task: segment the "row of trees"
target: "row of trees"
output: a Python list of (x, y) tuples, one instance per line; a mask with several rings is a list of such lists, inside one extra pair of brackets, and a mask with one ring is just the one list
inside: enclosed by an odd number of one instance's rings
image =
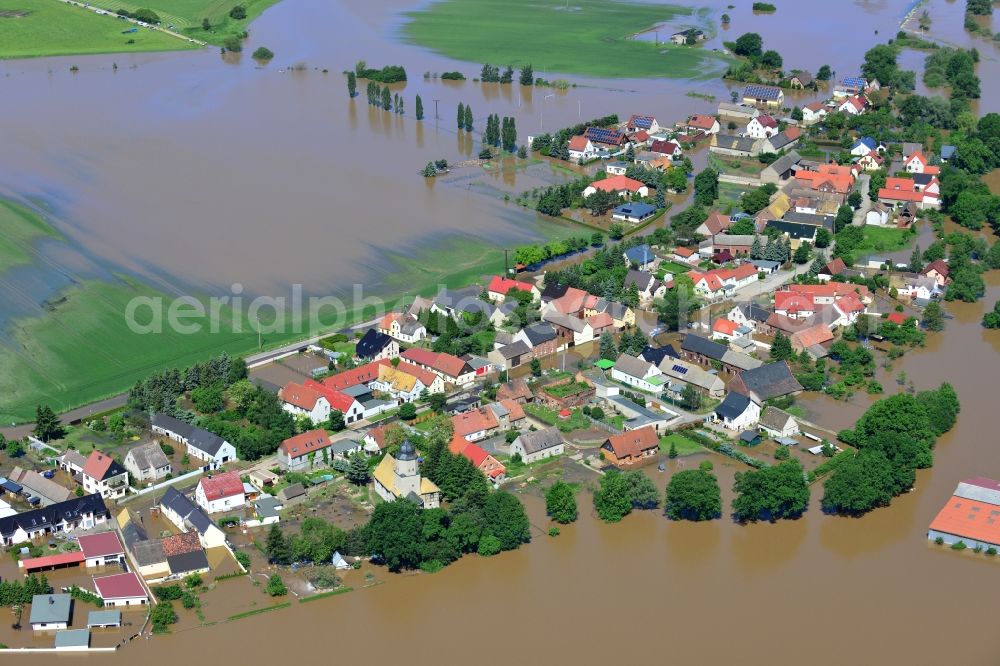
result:
[(129, 408), (153, 413), (162, 412), (174, 415), (177, 411), (176, 400), (185, 393), (203, 387), (218, 385), (226, 387), (248, 376), (247, 367), (242, 358), (232, 358), (224, 352), (218, 356), (202, 363), (195, 364), (184, 370), (173, 368), (152, 374), (144, 380), (138, 381), (129, 392), (128, 401)]
[[(514, 69), (509, 64), (501, 74), (498, 66), (485, 63), (482, 67), (480, 77), (481, 82), (495, 82), (504, 84), (508, 84), (513, 81)], [(532, 86), (534, 82), (533, 68), (531, 64), (527, 64), (520, 70), (519, 81), (521, 85)]]
[[(665, 515), (674, 520), (687, 520), (700, 521), (718, 518), (721, 514), (721, 492), (716, 478), (711, 472), (711, 463), (706, 461), (699, 469), (681, 471), (674, 474), (667, 487), (663, 502)], [(594, 506), (600, 518), (607, 522), (618, 522), (635, 509), (651, 510), (660, 506), (659, 494), (652, 480), (640, 470), (621, 472), (611, 469), (601, 480), (599, 489), (594, 493)], [(561, 500), (558, 513), (554, 513), (549, 498), (558, 488), (556, 483), (546, 496), (548, 513), (559, 522), (557, 515), (564, 517), (569, 514), (567, 492), (560, 487), (556, 499)], [(575, 500), (572, 512), (575, 520)]]
[(466, 105), (460, 102), (457, 108), (457, 126), (459, 130), (464, 130), (468, 132), (472, 132), (474, 128), (474, 124), (471, 105)]
[(31, 574), (26, 577), (23, 583), (16, 579), (8, 578), (0, 581), (0, 606), (26, 605), (30, 604), (34, 595), (47, 594), (52, 593), (53, 589), (44, 574), (37, 576)]

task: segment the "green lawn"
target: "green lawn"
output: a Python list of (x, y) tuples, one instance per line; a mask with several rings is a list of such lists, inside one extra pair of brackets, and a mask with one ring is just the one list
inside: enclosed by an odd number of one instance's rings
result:
[(560, 418), (557, 411), (538, 404), (528, 404), (523, 406), (526, 413), (547, 424), (558, 426), (560, 431), (566, 433), (589, 428), (594, 426), (578, 408), (573, 410), (571, 416), (565, 419)]
[[(92, 5), (111, 10), (124, 9), (131, 11), (141, 8), (151, 9), (159, 15), (163, 26), (174, 25), (177, 31), (196, 39), (219, 45), (228, 37), (245, 31), (248, 25), (266, 9), (275, 4), (279, 0), (89, 0)], [(245, 19), (236, 20), (229, 17), (229, 13), (235, 5), (241, 5), (246, 9), (247, 15)], [(208, 31), (202, 30), (202, 21), (206, 17), (212, 26)]]
[(675, 276), (685, 274), (693, 269), (691, 266), (687, 266), (671, 261), (665, 261), (660, 264), (660, 268), (662, 272), (670, 272)]
[(136, 33), (122, 34), (122, 31), (136, 26), (109, 16), (101, 16), (87, 9), (68, 5), (56, 0), (0, 0), (0, 58), (21, 58), (42, 56), (174, 50), (198, 48), (187, 41), (158, 32), (140, 27)]
[(413, 19), (402, 27), (402, 34), (406, 40), (429, 48), (448, 57), (475, 63), (511, 64), (516, 67), (531, 63), (537, 76), (553, 79), (552, 72), (611, 78), (660, 77), (705, 79), (717, 77), (728, 62), (716, 53), (699, 48), (656, 44), (628, 38), (661, 23), (678, 19), (688, 24), (703, 23), (690, 8), (671, 5), (636, 4), (603, 0), (575, 0), (571, 3), (556, 2), (540, 3), (535, 0), (441, 0), (406, 15)]
[(26, 208), (12, 202), (0, 200), (0, 227), (3, 231), (4, 242), (0, 244), (0, 274), (15, 266), (32, 262), (33, 251), (32, 244), (37, 240), (43, 237), (57, 238), (58, 234), (42, 218)]
[(899, 250), (908, 246), (912, 243), (916, 236), (907, 230), (892, 228), (875, 227), (867, 225), (863, 227), (864, 240), (857, 250), (859, 252), (889, 252)]
[(684, 456), (707, 451), (704, 447), (680, 433), (675, 432), (667, 435), (660, 440), (660, 451), (668, 454), (671, 444), (675, 446), (678, 456)]

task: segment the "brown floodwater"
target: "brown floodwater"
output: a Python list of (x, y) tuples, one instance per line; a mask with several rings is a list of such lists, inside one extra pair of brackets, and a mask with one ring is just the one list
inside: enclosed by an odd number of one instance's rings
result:
[[(0, 63), (5, 119), (0, 156), (0, 191), (24, 198), (42, 197), (92, 266), (133, 271), (164, 286), (217, 286), (239, 281), (260, 292), (301, 281), (315, 291), (386, 270), (380, 258), (383, 248), (419, 248), (447, 234), (470, 233), (499, 242), (538, 235), (538, 219), (498, 197), (556, 179), (546, 164), (500, 174), (464, 172), (427, 184), (416, 174), (430, 158), (463, 159), (477, 152), (479, 139), (455, 134), (453, 114), (457, 101), (472, 102), (477, 119), (491, 112), (516, 115), (522, 136), (540, 126), (549, 130), (604, 113), (647, 112), (671, 120), (714, 106), (684, 94), (693, 90), (728, 98), (723, 82), (570, 79), (580, 86), (547, 98), (545, 90), (515, 92), (477, 84), (424, 81), (422, 71), (476, 70), (393, 40), (398, 13), (414, 4), (393, 0), (359, 3), (284, 0), (255, 23), (250, 49), (264, 43), (279, 56), (263, 69), (246, 58), (229, 64), (211, 52), (45, 59)], [(599, 664), (631, 658), (750, 663), (995, 664), (1000, 662), (1000, 641), (986, 596), (997, 564), (972, 553), (957, 554), (926, 543), (925, 528), (961, 478), (1000, 475), (1000, 452), (992, 436), (1000, 333), (981, 330), (979, 318), (1000, 296), (1000, 279), (990, 276), (988, 296), (979, 304), (948, 304), (948, 329), (879, 374), (887, 391), (898, 390), (892, 376), (902, 368), (919, 390), (950, 380), (963, 404), (957, 427), (938, 442), (935, 468), (919, 472), (915, 490), (860, 520), (826, 516), (819, 510), (820, 486), (805, 517), (796, 521), (740, 527), (726, 518), (706, 524), (671, 523), (654, 511), (634, 514), (617, 525), (603, 525), (591, 512), (589, 495), (580, 496), (581, 519), (549, 539), (541, 500), (524, 495), (534, 528), (534, 543), (486, 561), (470, 556), (435, 575), (394, 576), (374, 570), (382, 584), (369, 588), (351, 571), (349, 594), (205, 628), (187, 617), (175, 634), (131, 643), (101, 663), (171, 665), (182, 655), (199, 664), (215, 655), (275, 663), (330, 655), (345, 662), (449, 664), (510, 662)], [(908, 4), (902, 0), (829, 3), (781, 2), (774, 16), (752, 16), (748, 4), (734, 10), (728, 37), (753, 28), (785, 55), (786, 67), (830, 64), (841, 74), (856, 71), (864, 50), (894, 32)], [(348, 101), (339, 72), (361, 57), (373, 64), (405, 62), (412, 79), (405, 86), (409, 114), (414, 93), (422, 94), (429, 119), (422, 124), (368, 109), (363, 98)], [(953, 42), (981, 46), (985, 110), (997, 110), (995, 47), (963, 34), (959, 1), (930, 0), (934, 29)], [(270, 603), (246, 580), (222, 583), (203, 600), (210, 621)], [(870, 401), (860, 395), (847, 404), (817, 397), (802, 401), (812, 419), (831, 430), (850, 426)], [(715, 459), (727, 507), (736, 466)], [(672, 462), (667, 473), (650, 472), (661, 486), (686, 459)], [(46, 654), (33, 661), (56, 664), (67, 660)], [(434, 99), (440, 99), (441, 122), (433, 122)], [(67, 270), (90, 271), (84, 260)]]

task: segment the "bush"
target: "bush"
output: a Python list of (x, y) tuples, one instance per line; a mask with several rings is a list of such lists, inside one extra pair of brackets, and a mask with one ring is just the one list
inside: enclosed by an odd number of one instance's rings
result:
[(267, 594), (272, 597), (285, 596), (288, 591), (280, 576), (275, 574), (269, 577), (266, 589)]
[(243, 20), (247, 18), (247, 13), (245, 8), (241, 5), (236, 5), (231, 9), (229, 13), (229, 17), (238, 20)]
[(451, 71), (447, 72), (443, 72), (439, 77), (443, 80), (465, 80), (466, 78), (461, 72), (455, 71)]
[(560, 529), (557, 527), (551, 527), (548, 531), (548, 535), (551, 537), (555, 537), (560, 535)]
[(224, 39), (223, 49), (226, 51), (237, 53), (242, 51), (242, 42), (238, 37), (232, 36)]
[(944, 542), (943, 537), (939, 536), (934, 540), (937, 545), (942, 545)]
[(245, 568), (249, 568), (251, 561), (250, 556), (246, 553), (242, 551), (235, 551), (235, 559)]
[(787, 446), (779, 446), (775, 451), (774, 458), (777, 460), (788, 460), (790, 457), (790, 452)]
[(485, 557), (490, 557), (499, 553), (502, 549), (502, 545), (499, 539), (492, 535), (485, 535), (480, 539), (478, 547), (478, 554)]
[(966, 544), (962, 541), (958, 541), (951, 545), (951, 550), (961, 551), (967, 548)]
[(186, 609), (193, 609), (197, 604), (197, 599), (194, 594), (189, 591), (183, 594), (181, 598), (181, 602), (182, 606)]
[(268, 61), (274, 58), (274, 53), (265, 47), (259, 47), (253, 52), (252, 56), (255, 60)]
[(163, 452), (166, 456), (174, 456), (175, 450), (173, 446), (169, 444), (164, 442), (160, 442), (160, 447)]

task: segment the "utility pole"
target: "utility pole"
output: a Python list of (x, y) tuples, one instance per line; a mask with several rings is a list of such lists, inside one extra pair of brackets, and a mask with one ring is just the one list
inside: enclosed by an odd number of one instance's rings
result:
[(435, 119), (439, 119), (438, 108), (439, 99), (434, 99), (435, 107)]
[(582, 112), (582, 100), (578, 100), (578, 118), (583, 117), (581, 116)]
[(505, 276), (509, 275), (510, 271), (508, 259), (508, 255), (509, 251), (508, 249), (503, 249), (505, 260), (505, 270), (504, 272)]

